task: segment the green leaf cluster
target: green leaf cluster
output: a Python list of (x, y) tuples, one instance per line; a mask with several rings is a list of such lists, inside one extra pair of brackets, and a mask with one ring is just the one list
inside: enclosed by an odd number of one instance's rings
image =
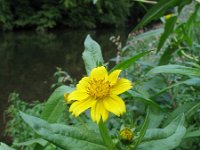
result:
[[(106, 25), (107, 26), (120, 26), (124, 24), (128, 19), (131, 15), (132, 8), (140, 7), (136, 4), (129, 0), (117, 0), (119, 1), (111, 0), (108, 1), (104, 0), (99, 1), (87, 0), (53, 0), (49, 1), (43, 0), (38, 1), (24, 0), (18, 0), (14, 1), (10, 0), (0, 0), (0, 29), (7, 30), (17, 29), (24, 28), (33, 28), (37, 30), (42, 31), (56, 27), (62, 27), (64, 26), (76, 28), (95, 28), (98, 26)], [(138, 13), (142, 12), (144, 10), (142, 7), (137, 9)]]

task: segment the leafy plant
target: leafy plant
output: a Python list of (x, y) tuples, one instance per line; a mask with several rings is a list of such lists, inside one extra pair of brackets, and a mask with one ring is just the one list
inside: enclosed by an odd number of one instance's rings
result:
[[(10, 107), (6, 110), (6, 114), (11, 120), (10, 119), (7, 123), (5, 134), (9, 135), (9, 136), (13, 137), (13, 143), (18, 143), (28, 140), (26, 139), (30, 139), (36, 136), (34, 132), (31, 131), (30, 127), (29, 127), (25, 124), (24, 123), (19, 115), (19, 111), (27, 112), (28, 113), (36, 116), (40, 116), (41, 112), (43, 108), (43, 103), (38, 103), (40, 102), (36, 101), (32, 104), (27, 103), (22, 100), (20, 98), (18, 93), (12, 92), (9, 96)], [(19, 135), (21, 136), (18, 136)]]
[[(199, 67), (198, 53), (196, 48), (198, 39), (190, 28), (197, 26), (199, 7), (196, 3), (192, 3), (194, 10), (186, 22), (179, 23), (178, 20), (184, 6), (192, 1), (185, 1), (173, 0), (165, 3), (161, 0), (150, 10), (138, 26), (138, 28), (163, 15), (168, 8), (178, 6), (177, 14), (170, 16), (169, 20), (165, 19), (164, 28), (157, 29), (138, 35), (129, 38), (129, 42), (122, 50), (122, 55), (119, 63), (112, 67), (108, 73), (104, 64), (100, 45), (88, 35), (85, 40), (84, 45), (85, 49), (82, 56), (88, 77), (84, 77), (75, 87), (74, 83), (64, 86), (62, 82), (59, 82), (61, 86), (58, 86), (42, 107), (42, 111), (38, 114), (30, 113), (25, 109), (21, 109), (20, 115), (30, 128), (25, 129), (30, 132), (26, 137), (32, 137), (31, 140), (15, 144), (17, 146), (28, 146), (33, 149), (41, 148), (46, 149), (50, 146), (51, 149), (102, 149), (137, 150), (160, 149), (169, 150), (174, 149), (178, 150), (197, 149), (199, 146), (199, 138), (200, 134), (199, 129), (200, 122), (199, 111), (200, 107), (199, 96), (200, 76)], [(120, 95), (124, 101), (118, 101), (121, 107), (125, 101), (126, 107), (126, 113), (122, 116), (116, 116), (117, 112), (120, 114), (121, 108), (117, 107), (118, 103), (113, 103), (109, 105), (109, 111), (102, 101), (107, 100), (102, 98), (106, 95), (112, 97), (113, 93), (112, 86), (121, 85), (119, 90), (131, 81), (134, 88)], [(99, 111), (96, 111), (96, 102), (93, 106), (88, 99), (91, 93), (99, 103), (104, 105), (102, 107), (98, 106)], [(89, 112), (85, 110), (91, 107), (95, 107), (96, 115), (93, 111), (92, 118), (95, 123), (91, 121)], [(119, 134), (122, 128), (129, 129), (124, 131), (132, 133)], [(58, 69), (58, 76), (67, 74)], [(121, 78), (117, 78), (122, 69)], [(126, 142), (123, 141), (124, 137), (130, 141)], [(72, 7), (72, 3), (68, 3), (68, 7)], [(110, 114), (108, 119), (108, 112), (111, 112), (115, 115)], [(100, 1), (93, 2), (97, 5)], [(98, 69), (105, 72), (99, 73)], [(15, 112), (19, 117), (19, 111)], [(116, 101), (114, 97), (111, 101)], [(12, 132), (17, 129), (11, 129)], [(184, 30), (187, 32), (179, 32)], [(128, 82), (120, 82), (123, 80)], [(184, 34), (188, 32), (187, 36)]]
[[(54, 123), (59, 121), (58, 118), (62, 116), (65, 108), (67, 107), (62, 103), (64, 102), (63, 98), (64, 92), (68, 93), (73, 89), (70, 87), (62, 86), (57, 89), (45, 104), (42, 117), (45, 120), (22, 113), (21, 114), (22, 118), (28, 125), (32, 127), (35, 132), (40, 135), (40, 137), (57, 146), (63, 149), (73, 149), (83, 147), (86, 143), (88, 149), (115, 149), (114, 147), (120, 149), (134, 149), (143, 150), (151, 148), (158, 149), (162, 146), (167, 150), (177, 148), (185, 138), (191, 138), (199, 136), (198, 130), (189, 131), (190, 125), (190, 121), (196, 113), (196, 110), (200, 107), (199, 102), (191, 103), (187, 103), (179, 107), (172, 112), (166, 113), (165, 111), (169, 109), (166, 104), (158, 101), (162, 96), (163, 93), (167, 94), (167, 90), (171, 90), (176, 87), (180, 86), (181, 82), (167, 87), (156, 87), (153, 92), (148, 85), (148, 81), (141, 81), (136, 84), (133, 90), (124, 95), (126, 99), (128, 108), (134, 106), (139, 109), (142, 102), (143, 108), (149, 107), (149, 109), (137, 110), (136, 112), (140, 114), (139, 116), (135, 116), (136, 114), (130, 110), (127, 111), (131, 114), (127, 115), (121, 123), (125, 124), (129, 122), (131, 115), (135, 118), (132, 124), (135, 128), (135, 135), (132, 143), (125, 145), (121, 143), (115, 133), (111, 136), (116, 140), (116, 144), (113, 148), (113, 146), (105, 142), (109, 139), (109, 133), (104, 125), (100, 125), (99, 131), (91, 129), (88, 130), (87, 115), (82, 115), (87, 123), (77, 127), (76, 123), (69, 121), (75, 126), (65, 125), (60, 123), (56, 124)], [(196, 85), (196, 83), (199, 79), (198, 71), (193, 68), (175, 65), (160, 66), (151, 70), (147, 76), (149, 80), (153, 74), (151, 73), (178, 73), (191, 76), (191, 79), (184, 81), (183, 83), (191, 86)], [(84, 56), (84, 62), (91, 61), (91, 55), (96, 55), (101, 56), (99, 45), (88, 36), (85, 43), (85, 52), (89, 54)], [(150, 52), (147, 52), (136, 55), (130, 59), (125, 60), (112, 69), (126, 68), (130, 67), (132, 62), (136, 63), (137, 60)], [(146, 118), (141, 123), (137, 124), (137, 119), (139, 119), (142, 112), (146, 114)], [(100, 57), (93, 57), (94, 61), (91, 63), (95, 66), (103, 61), (98, 61)], [(196, 73), (192, 74), (186, 69), (194, 69)], [(129, 101), (133, 98), (138, 98), (143, 101)], [(113, 129), (116, 133), (120, 126), (121, 125), (117, 125), (117, 126)], [(85, 63), (86, 69), (92, 64)], [(156, 112), (162, 113), (158, 119)], [(72, 143), (76, 142), (77, 144), (66, 144), (66, 140), (68, 143)], [(116, 119), (111, 116), (111, 121)], [(167, 120), (163, 119), (166, 115)], [(99, 48), (95, 48), (97, 44)], [(159, 107), (163, 107), (164, 111)], [(158, 124), (154, 124), (155, 120)], [(87, 52), (89, 48), (90, 53)], [(172, 67), (178, 68), (176, 70)], [(153, 86), (152, 82), (149, 83)], [(162, 69), (162, 67), (167, 69)], [(187, 121), (186, 124), (185, 117)]]
[(78, 27), (95, 28), (103, 25), (108, 26), (119, 26), (124, 25), (132, 14), (131, 13), (133, 8), (137, 9), (137, 13), (143, 13), (143, 7), (129, 0), (120, 0), (116, 1), (112, 0), (108, 1), (104, 0), (97, 1), (89, 0), (78, 0), (80, 1), (72, 0), (67, 0), (57, 1), (53, 0), (49, 1), (43, 0), (39, 1), (21, 0), (16, 0), (15, 2), (10, 0), (1, 0), (0, 5), (0, 28), (4, 30), (9, 30), (23, 28), (35, 28), (36, 30), (43, 31), (59, 26), (64, 26), (76, 28)]

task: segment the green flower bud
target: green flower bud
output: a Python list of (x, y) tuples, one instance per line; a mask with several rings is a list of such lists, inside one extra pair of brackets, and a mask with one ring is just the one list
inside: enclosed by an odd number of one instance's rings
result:
[(120, 140), (121, 140), (123, 144), (130, 144), (131, 143), (134, 136), (134, 134), (130, 128), (125, 127), (125, 128), (120, 131)]

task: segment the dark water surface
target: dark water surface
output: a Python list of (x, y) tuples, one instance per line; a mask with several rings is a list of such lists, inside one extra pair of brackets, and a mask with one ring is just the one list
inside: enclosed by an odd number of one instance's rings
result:
[(101, 45), (105, 61), (109, 61), (110, 58), (115, 57), (117, 52), (116, 47), (109, 39), (111, 35), (120, 35), (123, 42), (125, 41), (128, 33), (125, 29), (121, 30), (108, 30), (89, 31), (81, 30), (60, 30), (48, 33), (38, 33), (31, 31), (23, 31), (11, 33), (0, 33), (0, 113), (0, 141), (5, 141), (6, 139), (3, 135), (5, 127), (4, 111), (9, 105), (8, 100), (8, 96), (10, 92), (17, 91), (20, 95), (21, 99), (28, 101), (40, 100), (43, 101), (48, 98), (52, 91), (50, 87), (55, 81), (52, 74), (56, 71), (56, 67), (60, 67), (67, 72), (74, 78), (80, 79), (85, 73), (83, 62), (81, 56), (84, 48), (83, 43), (85, 38), (88, 33)]

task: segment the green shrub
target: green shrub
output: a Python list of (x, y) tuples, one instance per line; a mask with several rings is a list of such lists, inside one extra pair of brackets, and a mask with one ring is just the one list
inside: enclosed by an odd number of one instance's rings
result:
[(139, 12), (141, 12), (145, 9), (136, 3), (135, 3), (130, 0), (108, 0), (110, 1), (104, 0), (99, 0), (94, 4), (92, 0), (62, 0), (58, 1), (54, 0), (49, 1), (43, 0), (39, 1), (21, 0), (11, 1), (13, 0), (0, 0), (0, 27), (4, 30), (9, 30), (19, 28), (35, 28), (38, 30), (43, 30), (55, 27), (56, 26), (81, 27), (94, 28), (98, 26), (104, 25), (115, 26), (123, 25), (128, 19), (129, 15), (134, 15), (137, 13), (131, 14), (133, 8)]

